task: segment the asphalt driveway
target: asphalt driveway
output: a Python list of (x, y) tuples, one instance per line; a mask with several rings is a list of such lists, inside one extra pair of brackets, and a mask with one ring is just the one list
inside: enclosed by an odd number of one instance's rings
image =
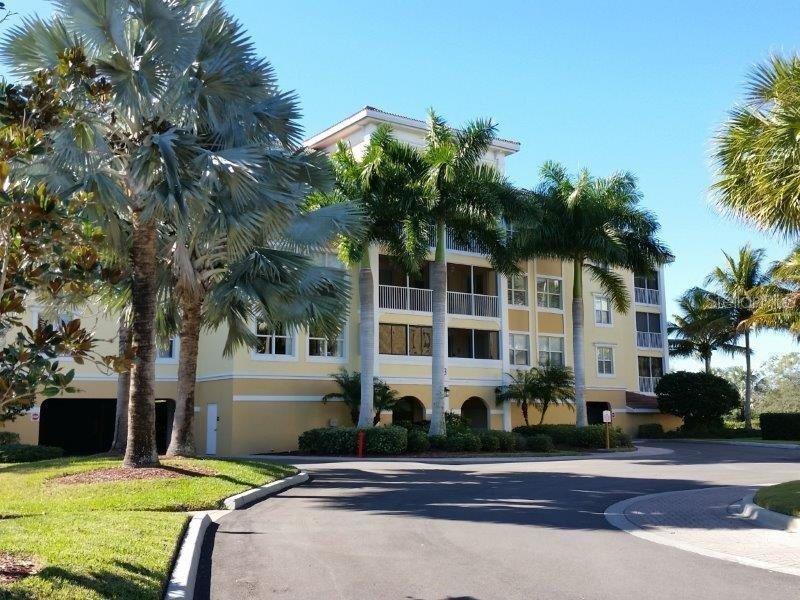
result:
[(628, 599), (787, 599), (800, 597), (800, 578), (701, 556), (643, 540), (611, 527), (602, 514), (611, 504), (637, 495), (714, 486), (758, 485), (800, 478), (800, 450), (660, 442), (656, 445), (675, 451), (655, 456), (621, 455), (603, 459), (481, 464), (440, 464), (405, 462), (337, 462), (304, 464), (313, 482), (224, 517), (205, 541), (197, 597), (222, 600), (276, 598), (299, 599)]

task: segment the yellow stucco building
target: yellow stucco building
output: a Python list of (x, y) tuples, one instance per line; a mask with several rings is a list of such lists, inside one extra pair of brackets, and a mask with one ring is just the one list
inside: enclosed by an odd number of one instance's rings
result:
[[(495, 396), (507, 373), (546, 360), (571, 364), (572, 267), (553, 260), (533, 260), (522, 266), (523, 273), (510, 279), (499, 275), (476, 249), (448, 238), (448, 409), (468, 416), (474, 427), (509, 429), (523, 423), (518, 407), (496, 405)], [(347, 325), (338, 340), (327, 340), (307, 331), (258, 331), (259, 347), (223, 357), (225, 331), (204, 331), (200, 341), (195, 417), (197, 449), (203, 454), (235, 455), (296, 449), (298, 435), (306, 429), (333, 424), (350, 425), (349, 414), (342, 402), (321, 403), (321, 396), (337, 389), (329, 374), (343, 367), (353, 371), (359, 368), (357, 292), (354, 288)], [(658, 413), (652, 390), (667, 367), (663, 270), (651, 273), (621, 272), (633, 298), (627, 315), (612, 310), (601, 290), (587, 277), (584, 294), (586, 387), (590, 421), (599, 421), (604, 409), (613, 409), (616, 424), (634, 435), (640, 423), (661, 422), (667, 430), (680, 424), (676, 419)], [(376, 302), (376, 373), (403, 397), (394, 412), (382, 415), (382, 422), (429, 419), (431, 407), (431, 295), (427, 267), (418, 277), (408, 277), (374, 246), (371, 250)], [(106, 450), (112, 435), (116, 376), (99, 373), (94, 366), (76, 366), (78, 394), (45, 400), (5, 428), (19, 432), (23, 442), (61, 445), (73, 452)], [(308, 140), (307, 146), (330, 152), (342, 140), (359, 154), (380, 122), (390, 122), (398, 139), (422, 146), (425, 123), (367, 107)], [(158, 441), (163, 450), (176, 389), (179, 342), (174, 339), (157, 360)], [(89, 308), (79, 314), (85, 327), (95, 332), (101, 354), (116, 352), (116, 321)], [(484, 159), (502, 171), (507, 158), (519, 150), (519, 143), (497, 138)], [(564, 406), (548, 410), (546, 423), (574, 422), (574, 413)], [(337, 258), (333, 254), (316, 257), (325, 264), (337, 265)], [(531, 411), (532, 422), (538, 422), (538, 413)], [(31, 323), (38, 316), (35, 310), (30, 313)], [(355, 287), (358, 279), (354, 270), (351, 274)]]

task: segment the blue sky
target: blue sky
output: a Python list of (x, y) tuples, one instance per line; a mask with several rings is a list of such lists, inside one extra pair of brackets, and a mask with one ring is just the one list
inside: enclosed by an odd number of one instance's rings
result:
[[(307, 134), (313, 134), (368, 104), (407, 116), (422, 117), (431, 105), (456, 125), (476, 116), (492, 117), (499, 123), (501, 136), (521, 141), (521, 151), (507, 161), (507, 173), (518, 186), (533, 186), (541, 163), (553, 158), (573, 170), (588, 167), (596, 176), (627, 169), (638, 177), (646, 206), (659, 215), (664, 237), (678, 258), (667, 270), (667, 296), (672, 299), (701, 280), (721, 259), (721, 250), (732, 252), (746, 242), (767, 249), (771, 261), (785, 255), (789, 245), (719, 216), (708, 202), (708, 188), (713, 176), (710, 160), (711, 138), (731, 106), (739, 100), (749, 69), (775, 52), (797, 52), (800, 4), (793, 2), (661, 2), (540, 2), (414, 1), (294, 1), (228, 0), (227, 7), (246, 25), (260, 52), (274, 64), (281, 86), (300, 94)], [(785, 334), (762, 334), (756, 338), (756, 364), (773, 354), (798, 349)], [(40, 0), (12, 0), (6, 5), (19, 12), (49, 13), (49, 4)], [(673, 367), (698, 368), (699, 363), (673, 361)], [(721, 355), (713, 360), (717, 367), (733, 363)]]

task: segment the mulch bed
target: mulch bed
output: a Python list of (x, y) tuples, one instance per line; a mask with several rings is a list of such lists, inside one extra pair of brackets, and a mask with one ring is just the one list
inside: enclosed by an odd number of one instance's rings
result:
[(63, 476), (52, 479), (51, 482), (61, 484), (72, 484), (103, 483), (121, 481), (175, 478), (188, 476), (197, 477), (217, 475), (215, 471), (201, 467), (191, 466), (179, 467), (167, 465), (163, 465), (159, 467), (131, 468), (119, 467), (100, 469)]
[(40, 564), (32, 558), (15, 556), (7, 553), (0, 552), (0, 584), (9, 584), (36, 573), (40, 568)]

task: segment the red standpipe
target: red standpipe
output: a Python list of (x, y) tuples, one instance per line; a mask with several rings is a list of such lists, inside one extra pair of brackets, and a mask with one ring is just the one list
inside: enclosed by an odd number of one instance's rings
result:
[(365, 458), (365, 431), (361, 430), (357, 434), (357, 457), (361, 458)]

